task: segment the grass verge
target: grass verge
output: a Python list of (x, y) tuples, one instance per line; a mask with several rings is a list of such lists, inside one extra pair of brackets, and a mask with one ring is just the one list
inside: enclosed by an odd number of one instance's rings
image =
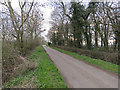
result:
[(85, 56), (81, 55), (71, 52), (60, 49), (55, 47), (50, 47), (61, 52), (69, 55), (77, 59), (79, 59), (87, 62), (94, 65), (109, 71), (111, 71), (117, 74), (118, 74), (118, 65), (107, 62), (99, 59), (95, 59)]
[(9, 81), (11, 82), (6, 83), (3, 88), (67, 88), (67, 86), (64, 81), (63, 79), (58, 71), (58, 70), (53, 63), (49, 58), (44, 50), (42, 46), (41, 46), (37, 48), (33, 51), (33, 53), (29, 56), (28, 60), (32, 63), (37, 62), (38, 64), (37, 68), (34, 70), (26, 70), (26, 72), (18, 77), (19, 78), (15, 78), (11, 80)]

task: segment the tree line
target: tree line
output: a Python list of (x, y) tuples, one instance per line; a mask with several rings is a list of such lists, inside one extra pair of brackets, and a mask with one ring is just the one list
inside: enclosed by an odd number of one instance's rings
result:
[(120, 25), (120, 13), (119, 4), (116, 2), (92, 2), (92, 1), (87, 4), (85, 4), (82, 2), (70, 2), (66, 3), (66, 2), (61, 1), (59, 2), (55, 2), (55, 8), (52, 14), (52, 22), (51, 20), (52, 27), (48, 34), (48, 38), (49, 37), (52, 44), (62, 46), (68, 46), (72, 47), (81, 48), (86, 47), (87, 49), (98, 48), (103, 48), (107, 50), (108, 49), (112, 47), (114, 51), (118, 50), (118, 47), (120, 47)]

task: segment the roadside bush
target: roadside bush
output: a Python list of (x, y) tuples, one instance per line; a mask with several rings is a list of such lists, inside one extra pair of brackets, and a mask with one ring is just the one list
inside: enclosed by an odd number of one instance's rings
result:
[(105, 53), (98, 51), (89, 51), (90, 53), (90, 57), (97, 59), (105, 60), (103, 54)]
[(56, 47), (69, 51), (77, 53), (77, 48), (71, 47), (58, 46), (56, 46)]
[(89, 50), (78, 49), (78, 54), (79, 54), (91, 57), (91, 54), (90, 54)]
[(23, 73), (27, 70), (34, 70), (37, 66), (37, 64), (35, 63), (31, 63), (26, 60), (22, 60), (24, 59), (19, 57), (21, 57), (21, 55), (26, 56), (29, 54), (30, 54), (31, 51), (40, 44), (38, 41), (29, 42), (31, 41), (25, 42), (24, 40), (24, 46), (22, 54), (21, 53), (19, 50), (19, 48), (15, 45), (17, 45), (16, 42), (6, 41), (2, 43), (2, 65), (3, 63), (2, 67), (3, 65), (2, 70), (2, 83), (5, 83), (9, 81), (11, 77), (12, 78), (16, 77)]
[(74, 47), (70, 48), (72, 47), (57, 46), (55, 47), (62, 49), (73, 52), (77, 53), (81, 55), (88, 56), (95, 59), (99, 59), (109, 62), (116, 64), (118, 64), (118, 53), (114, 52), (116, 53), (111, 52), (113, 53), (107, 52), (105, 52), (97, 50), (89, 50), (77, 48), (72, 48)]
[(3, 83), (4, 83), (9, 80), (13, 71), (13, 68), (22, 63), (23, 62), (19, 59), (21, 58), (17, 58), (19, 57), (19, 52), (15, 47), (14, 49), (14, 44), (10, 42), (3, 42), (2, 47), (2, 79)]
[(37, 40), (29, 41), (31, 40), (27, 41), (24, 41), (24, 48), (22, 54), (24, 56), (28, 54), (36, 47), (40, 45), (39, 41)]

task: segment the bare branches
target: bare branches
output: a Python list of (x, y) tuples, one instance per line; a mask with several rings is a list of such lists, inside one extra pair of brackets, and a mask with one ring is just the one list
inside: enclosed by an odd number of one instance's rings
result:
[(34, 3), (35, 2), (32, 2), (29, 10), (27, 14), (27, 16), (24, 20), (20, 26), (20, 28), (21, 28), (28, 18), (29, 16), (29, 14), (31, 10)]
[(22, 9), (23, 9), (26, 3), (25, 1), (21, 8)]
[(71, 15), (68, 15), (66, 12), (65, 6), (63, 2), (61, 2), (61, 4), (63, 9), (63, 13), (71, 20), (73, 19), (69, 16)]
[(6, 12), (2, 11), (1, 13), (5, 14), (9, 16), (11, 15)]
[(0, 4), (5, 6), (8, 7), (7, 3), (5, 2), (1, 2), (0, 0)]

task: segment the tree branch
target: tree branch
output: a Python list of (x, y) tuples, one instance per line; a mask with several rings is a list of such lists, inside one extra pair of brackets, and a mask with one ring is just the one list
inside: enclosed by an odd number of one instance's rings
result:
[(66, 13), (65, 7), (63, 2), (61, 2), (63, 10), (63, 12), (72, 22), (72, 18), (67, 14)]
[(31, 10), (34, 3), (34, 1), (33, 1), (27, 14), (27, 16), (24, 20), (20, 26), (20, 28), (21, 28), (28, 18), (29, 16), (29, 14)]

